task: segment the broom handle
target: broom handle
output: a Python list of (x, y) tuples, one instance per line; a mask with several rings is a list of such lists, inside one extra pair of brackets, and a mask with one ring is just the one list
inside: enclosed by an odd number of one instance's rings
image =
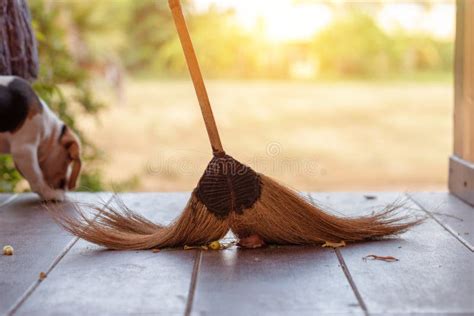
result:
[(224, 153), (215, 121), (209, 100), (202, 76), (190, 36), (188, 31), (179, 0), (169, 0), (169, 4), (177, 30), (190, 74), (192, 79), (207, 131), (214, 155)]

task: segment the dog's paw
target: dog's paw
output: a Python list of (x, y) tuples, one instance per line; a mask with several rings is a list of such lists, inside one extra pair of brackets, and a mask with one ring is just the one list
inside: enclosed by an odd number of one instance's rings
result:
[(40, 195), (43, 201), (46, 202), (61, 202), (65, 200), (65, 191), (63, 190), (54, 190), (50, 189), (52, 190), (46, 190), (46, 192), (41, 192)]

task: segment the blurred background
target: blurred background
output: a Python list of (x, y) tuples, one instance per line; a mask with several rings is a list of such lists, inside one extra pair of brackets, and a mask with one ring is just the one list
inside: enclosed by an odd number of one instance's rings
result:
[[(455, 23), (455, 2), (446, 0), (403, 1), (285, 0), (183, 0), (184, 9), (226, 151), (243, 162), (300, 190), (317, 191), (380, 190), (446, 190), (448, 158), (452, 150), (453, 63)], [(85, 143), (86, 168), (81, 180), (81, 190), (177, 191), (192, 190), (211, 157), (207, 136), (166, 0), (29, 0), (30, 7), (39, 44), (41, 73), (35, 88), (63, 118), (80, 132)], [(0, 161), (3, 176), (0, 187), (4, 191), (22, 191), (28, 187), (15, 172), (10, 159), (3, 156)]]

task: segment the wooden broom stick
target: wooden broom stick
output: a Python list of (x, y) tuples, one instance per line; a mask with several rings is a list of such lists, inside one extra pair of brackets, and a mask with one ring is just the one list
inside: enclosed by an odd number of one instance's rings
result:
[(192, 79), (207, 131), (214, 155), (218, 155), (224, 153), (215, 121), (203, 79), (192, 43), (181, 8), (180, 0), (169, 0), (169, 4), (184, 53), (189, 71)]

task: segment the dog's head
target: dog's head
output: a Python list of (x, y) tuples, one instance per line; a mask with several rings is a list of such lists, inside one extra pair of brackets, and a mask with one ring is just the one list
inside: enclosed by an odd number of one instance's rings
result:
[(81, 169), (81, 150), (79, 138), (77, 136), (70, 128), (65, 125), (62, 125), (59, 137), (51, 140), (44, 149), (40, 153), (39, 159), (44, 178), (48, 185), (54, 189), (73, 190), (76, 186)]

